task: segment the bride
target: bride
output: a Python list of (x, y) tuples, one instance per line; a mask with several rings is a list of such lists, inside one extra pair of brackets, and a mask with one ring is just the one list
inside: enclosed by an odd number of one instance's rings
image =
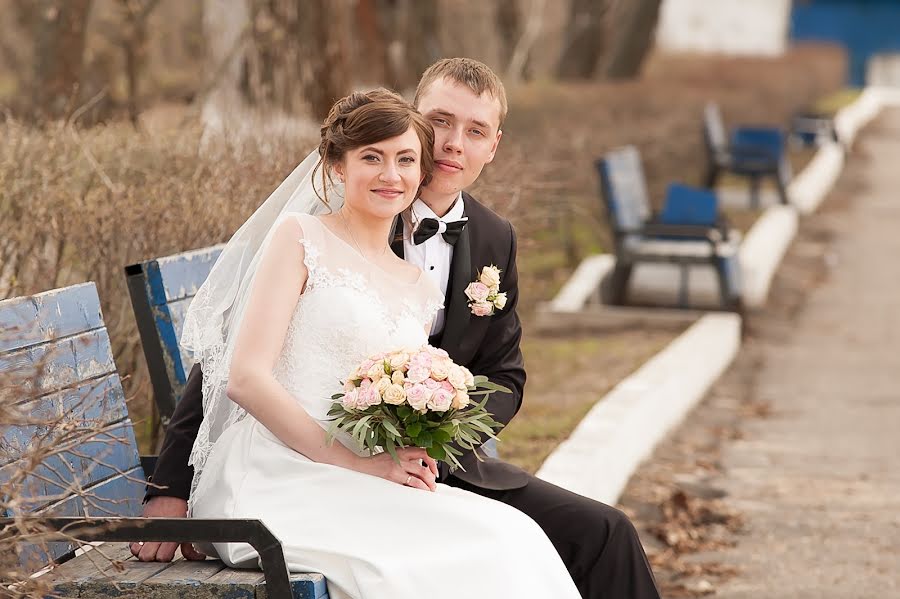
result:
[[(401, 449), (399, 465), (387, 454), (367, 455), (348, 436), (326, 443), (327, 412), (343, 378), (368, 355), (427, 343), (430, 322), (443, 302), (443, 294), (419, 268), (403, 261), (388, 249), (394, 218), (404, 215), (433, 170), (433, 130), (418, 112), (395, 93), (381, 89), (346, 97), (336, 103), (321, 128), (321, 145), (293, 172), (232, 238), (188, 311), (182, 343), (203, 366), (204, 420), (190, 459), (196, 471), (189, 505), (192, 518), (260, 518), (281, 541), (290, 571), (324, 573), (331, 598), (398, 599), (489, 597), (580, 597), (554, 546), (534, 521), (505, 504), (435, 482), (438, 466), (421, 448)], [(258, 556), (249, 544), (229, 543), (206, 548), (232, 567), (256, 567)]]

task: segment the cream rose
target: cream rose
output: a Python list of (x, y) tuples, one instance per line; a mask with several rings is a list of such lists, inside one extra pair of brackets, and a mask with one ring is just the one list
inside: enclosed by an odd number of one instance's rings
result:
[(450, 360), (446, 358), (433, 359), (430, 372), (432, 378), (438, 381), (442, 381), (448, 377), (452, 364)]
[(494, 306), (498, 309), (501, 310), (505, 308), (507, 301), (507, 296), (505, 292), (503, 293), (498, 293), (493, 302)]
[(399, 371), (394, 371), (391, 377), (393, 384), (398, 385), (402, 385), (405, 381), (405, 376), (403, 372)]
[(388, 358), (390, 365), (393, 370), (398, 370), (403, 368), (409, 363), (410, 357), (408, 353), (402, 352), (397, 352), (390, 355)]
[(427, 404), (432, 394), (430, 390), (422, 384), (415, 384), (406, 390), (406, 400), (413, 409), (423, 412), (427, 410)]
[(466, 378), (462, 368), (454, 364), (450, 369), (447, 379), (454, 388), (459, 389), (466, 389)]
[(460, 366), (461, 371), (462, 370), (465, 377), (465, 383), (467, 387), (472, 387), (474, 384), (474, 377), (470, 370), (463, 366)]
[(382, 376), (374, 385), (380, 394), (383, 395), (386, 391), (392, 384), (392, 380), (386, 376)]
[(464, 408), (469, 405), (470, 401), (467, 391), (458, 389), (454, 395), (453, 400), (451, 404), (451, 408), (456, 409), (460, 409)]
[(385, 403), (392, 405), (401, 405), (406, 399), (406, 391), (402, 385), (396, 384), (391, 384), (383, 394), (383, 399)]
[(386, 374), (383, 361), (379, 361), (374, 363), (368, 370), (366, 374), (373, 382), (375, 382)]
[(479, 278), (480, 282), (490, 288), (494, 288), (498, 286), (500, 282), (500, 270), (492, 265), (483, 268)]

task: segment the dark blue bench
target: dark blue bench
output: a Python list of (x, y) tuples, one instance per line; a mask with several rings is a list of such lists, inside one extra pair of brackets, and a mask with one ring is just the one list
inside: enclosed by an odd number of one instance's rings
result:
[[(189, 358), (181, 353), (179, 343), (186, 310), (197, 291), (206, 279), (224, 246), (218, 245), (130, 265), (125, 268), (128, 287), (157, 405), (163, 425), (167, 425), (177, 403), (181, 398), (188, 374), (193, 364)], [(498, 457), (497, 444), (492, 438), (483, 445), (487, 456)]]
[(708, 166), (705, 184), (709, 189), (714, 187), (721, 172), (729, 172), (749, 179), (751, 206), (758, 209), (760, 201), (760, 187), (763, 179), (770, 178), (774, 181), (782, 204), (788, 204), (787, 187), (791, 177), (791, 166), (787, 155), (785, 134), (781, 129), (774, 127), (736, 127), (728, 136), (718, 104), (710, 102), (705, 106), (703, 118), (703, 133), (708, 156)]
[[(267, 592), (267, 597), (322, 599), (328, 596), (322, 574), (288, 574), (279, 541), (257, 520), (138, 519), (145, 490), (145, 466), (150, 472), (152, 462), (140, 459), (94, 283), (87, 283), (63, 289), (0, 301), (0, 381), (6, 394), (13, 388), (19, 414), (0, 428), (0, 489), (4, 489), (0, 517), (0, 535), (20, 537), (19, 564), (23, 572), (33, 572), (48, 564), (59, 564), (43, 579), (59, 596), (113, 596), (179, 598), (198, 592), (204, 596), (256, 598)], [(142, 563), (131, 557), (126, 540), (218, 542), (249, 542), (261, 553), (263, 571), (226, 569), (218, 559), (202, 562)], [(74, 555), (81, 543), (75, 541), (108, 541), (89, 555)], [(45, 532), (41, 540), (33, 534), (38, 525)], [(110, 559), (122, 561), (121, 567), (114, 567)]]
[(683, 308), (687, 306), (688, 268), (698, 264), (712, 266), (717, 274), (720, 288), (721, 307), (732, 310), (740, 308), (740, 283), (737, 256), (739, 233), (730, 229), (719, 214), (717, 198), (713, 192), (678, 184), (670, 185), (662, 211), (657, 215), (653, 214), (649, 202), (644, 174), (638, 150), (630, 145), (607, 153), (596, 164), (600, 179), (600, 194), (604, 201), (609, 225), (613, 235), (616, 263), (610, 279), (610, 302), (616, 304), (625, 304), (628, 283), (634, 265), (641, 262), (675, 263), (681, 267), (679, 303)]

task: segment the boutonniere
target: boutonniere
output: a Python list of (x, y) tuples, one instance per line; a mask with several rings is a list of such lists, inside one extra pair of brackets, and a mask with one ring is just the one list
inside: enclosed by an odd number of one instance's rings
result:
[(501, 310), (505, 307), (507, 300), (507, 294), (499, 292), (500, 276), (501, 271), (493, 265), (483, 267), (477, 279), (469, 284), (465, 290), (465, 294), (470, 300), (468, 305), (472, 313), (477, 316), (492, 316), (496, 310)]

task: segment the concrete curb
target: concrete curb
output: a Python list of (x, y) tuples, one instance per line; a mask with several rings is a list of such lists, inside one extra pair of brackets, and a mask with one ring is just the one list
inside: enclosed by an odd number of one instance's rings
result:
[(640, 462), (651, 453), (659, 441), (703, 398), (710, 387), (734, 359), (740, 344), (741, 318), (735, 314), (717, 313), (706, 315), (635, 372), (620, 383), (599, 402), (592, 409), (571, 434), (547, 459), (537, 473), (538, 477), (588, 497), (610, 504), (614, 504)]
[[(735, 314), (714, 313), (705, 315), (632, 375), (625, 379), (596, 404), (567, 439), (556, 448), (537, 472), (538, 477), (588, 497), (610, 504), (615, 504), (637, 466), (705, 395), (711, 386), (731, 363), (740, 347), (741, 318)], [(769, 206), (753, 225), (741, 245), (739, 256), (744, 285), (744, 305), (753, 309), (764, 306), (773, 277), (798, 229), (799, 215), (815, 212), (833, 187), (844, 165), (844, 149), (836, 142), (821, 147), (807, 167), (793, 180), (788, 190), (793, 206)], [(548, 311), (573, 316), (596, 295), (603, 278), (614, 268), (614, 257), (608, 254), (586, 258), (548, 307)], [(839, 137), (847, 148), (851, 147), (859, 131), (886, 106), (900, 106), (900, 89), (868, 88), (851, 104), (839, 111), (834, 120)]]

